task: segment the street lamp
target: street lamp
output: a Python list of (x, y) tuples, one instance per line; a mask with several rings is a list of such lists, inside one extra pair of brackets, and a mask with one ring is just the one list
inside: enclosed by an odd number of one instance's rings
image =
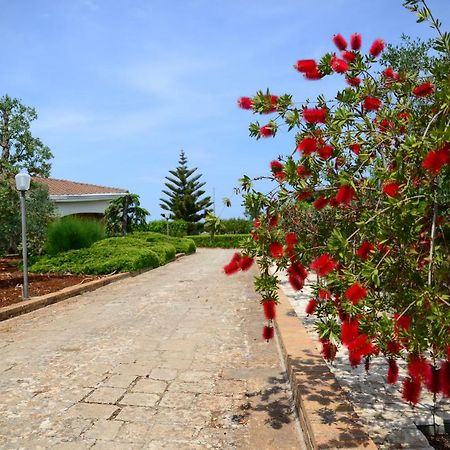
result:
[(26, 225), (26, 214), (25, 197), (25, 193), (29, 190), (30, 186), (31, 176), (26, 172), (21, 172), (15, 176), (16, 187), (18, 191), (20, 191), (21, 216), (22, 222), (22, 243), (23, 265), (23, 299), (25, 300), (29, 297), (28, 292), (28, 277), (27, 254)]

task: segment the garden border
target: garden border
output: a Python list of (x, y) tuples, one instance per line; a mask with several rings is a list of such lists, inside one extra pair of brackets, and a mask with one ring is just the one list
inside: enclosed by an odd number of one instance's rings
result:
[[(87, 292), (93, 291), (99, 288), (107, 285), (113, 282), (121, 280), (125, 278), (136, 276), (155, 268), (149, 268), (131, 272), (126, 272), (112, 275), (96, 280), (90, 281), (85, 283), (67, 287), (55, 292), (31, 298), (24, 301), (0, 308), (0, 322), (15, 317), (28, 313), (47, 306)], [(174, 261), (185, 255), (183, 252), (175, 255)]]
[(293, 393), (295, 405), (308, 449), (359, 449), (376, 450), (377, 446), (371, 440), (348, 399), (329, 369), (308, 333), (301, 323), (284, 292), (280, 288), (278, 292), (280, 302), (277, 308), (276, 328), (279, 342)]

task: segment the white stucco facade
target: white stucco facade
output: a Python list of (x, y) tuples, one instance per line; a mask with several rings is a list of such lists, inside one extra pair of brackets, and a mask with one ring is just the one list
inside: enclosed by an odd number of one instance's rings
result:
[(108, 206), (110, 201), (122, 196), (126, 194), (126, 192), (121, 193), (94, 194), (72, 195), (49, 195), (50, 199), (55, 203), (57, 214), (61, 217), (76, 214), (103, 214), (105, 210)]

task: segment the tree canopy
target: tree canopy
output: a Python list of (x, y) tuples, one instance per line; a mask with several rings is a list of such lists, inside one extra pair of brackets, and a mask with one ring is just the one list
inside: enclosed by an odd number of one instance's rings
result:
[(160, 206), (163, 210), (169, 211), (171, 219), (178, 220), (183, 220), (190, 223), (196, 223), (205, 217), (207, 212), (212, 205), (211, 198), (205, 195), (205, 190), (202, 189), (206, 182), (199, 181), (203, 174), (196, 174), (197, 168), (188, 169), (186, 156), (183, 150), (180, 153), (179, 164), (175, 169), (169, 171), (170, 175), (166, 177), (167, 182), (165, 183), (166, 189), (162, 191), (168, 198), (161, 198)]

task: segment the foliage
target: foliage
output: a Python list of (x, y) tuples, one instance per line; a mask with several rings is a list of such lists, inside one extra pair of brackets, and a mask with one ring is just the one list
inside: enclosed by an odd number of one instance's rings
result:
[(147, 223), (145, 227), (146, 231), (154, 232), (164, 234), (169, 234), (169, 236), (174, 236), (179, 237), (186, 236), (187, 232), (188, 224), (183, 220), (173, 220), (169, 221), (165, 220), (155, 220)]
[(238, 218), (232, 218), (228, 219), (221, 219), (222, 232), (225, 234), (242, 234), (249, 233), (252, 228), (252, 221), (246, 219)]
[(222, 248), (240, 248), (242, 245), (242, 240), (248, 237), (248, 235), (236, 234), (231, 234), (215, 235), (213, 239), (211, 236), (206, 234), (201, 234), (203, 235), (187, 236), (194, 241), (197, 247)]
[[(184, 152), (181, 150), (178, 165), (175, 170), (169, 170), (170, 176), (166, 177), (167, 182), (165, 183), (166, 189), (162, 191), (168, 198), (162, 198), (160, 204), (161, 208), (169, 212), (169, 219), (183, 220), (191, 224), (195, 224), (205, 217), (207, 212), (212, 204), (211, 200), (209, 196), (204, 196), (205, 192), (202, 188), (206, 183), (200, 182), (201, 174), (195, 174), (198, 168), (189, 169), (187, 166), (187, 159)], [(189, 225), (188, 233), (198, 232), (197, 227)]]
[[(347, 85), (330, 100), (319, 94), (316, 100), (295, 104), (291, 95), (276, 96), (267, 91), (239, 99), (240, 106), (259, 114), (276, 113), (276, 117), (261, 126), (258, 121), (249, 125), (250, 135), (258, 139), (276, 136), (284, 122), (288, 131), (295, 131), (296, 150), (271, 162), (271, 178), (276, 187), (269, 193), (258, 192), (253, 181), (245, 175), (240, 182), (247, 211), (259, 212), (250, 237), (243, 242), (244, 255), (257, 259), (261, 274), (254, 282), (265, 306), (277, 300), (278, 272), (285, 269), (294, 290), (301, 290), (308, 274), (307, 267), (316, 273), (317, 280), (307, 312), (316, 316), (316, 325), (326, 358), (333, 359), (337, 346), (346, 345), (352, 366), (380, 355), (389, 359), (389, 382), (396, 383), (396, 358), (407, 360), (408, 374), (403, 383), (403, 398), (414, 404), (418, 397), (412, 394), (424, 384), (430, 389), (450, 397), (450, 243), (448, 239), (450, 168), (450, 35), (443, 31), (423, 0), (406, 0), (405, 5), (418, 14), (419, 21), (428, 20), (439, 36), (431, 45), (439, 53), (432, 57), (426, 54), (429, 45), (410, 41), (402, 48), (389, 48), (382, 62), (396, 67), (384, 67), (377, 73), (375, 64), (384, 47), (384, 42), (378, 39), (372, 43), (368, 55), (361, 52), (361, 36), (356, 33), (350, 39), (351, 50), (342, 35), (335, 35), (332, 40), (343, 53), (327, 53), (319, 62), (300, 59), (294, 67), (308, 79), (319, 79), (336, 73), (344, 75)], [(226, 266), (226, 274), (239, 270), (239, 257)], [(270, 338), (274, 334), (266, 330), (264, 335)], [(274, 264), (277, 268), (274, 274), (269, 270)]]
[(153, 232), (135, 232), (131, 236), (141, 239), (143, 239), (147, 242), (151, 243), (166, 242), (174, 246), (177, 253), (181, 253), (190, 254), (195, 252), (196, 246), (192, 238), (184, 237), (168, 237), (168, 236)]
[(89, 247), (95, 242), (105, 238), (104, 226), (100, 222), (92, 220), (82, 219), (75, 217), (63, 217), (50, 225), (47, 232), (47, 240), (45, 248), (47, 254), (54, 254), (74, 249)]
[(30, 130), (30, 123), (38, 118), (34, 108), (23, 105), (19, 99), (8, 97), (10, 96), (6, 95), (0, 98), (0, 148), (1, 152), (0, 165), (0, 175), (14, 175), (21, 169), (26, 169), (30, 175), (49, 176), (50, 166), (49, 161), (53, 156), (49, 148), (42, 143), (40, 139), (33, 136)]
[(54, 256), (45, 256), (35, 259), (30, 267), (30, 272), (43, 273), (62, 273), (85, 274), (95, 274), (99, 275), (112, 273), (133, 271), (161, 266), (174, 259), (176, 253), (181, 252), (190, 253), (195, 250), (195, 244), (187, 238), (171, 238), (155, 233), (136, 233), (125, 237), (112, 237), (95, 242), (91, 247), (60, 253)]
[(124, 236), (130, 232), (144, 228), (146, 223), (146, 218), (150, 213), (145, 209), (140, 206), (139, 196), (136, 194), (128, 194), (111, 201), (104, 214), (105, 226), (107, 234), (111, 236), (121, 234)]
[(210, 211), (208, 211), (205, 218), (204, 230), (209, 233), (211, 239), (215, 239), (214, 238), (215, 235), (220, 233), (224, 230), (223, 229), (222, 223), (220, 218)]
[[(55, 211), (54, 204), (50, 200), (48, 196), (48, 189), (45, 185), (32, 182), (30, 190), (26, 193), (27, 237), (27, 247), (29, 253), (37, 255), (42, 253), (45, 244), (47, 228), (54, 217)], [(19, 193), (12, 184), (14, 182), (9, 178), (4, 178), (0, 177), (0, 202), (1, 206), (0, 225), (0, 253), (16, 253), (20, 247), (21, 239), (21, 219)]]

